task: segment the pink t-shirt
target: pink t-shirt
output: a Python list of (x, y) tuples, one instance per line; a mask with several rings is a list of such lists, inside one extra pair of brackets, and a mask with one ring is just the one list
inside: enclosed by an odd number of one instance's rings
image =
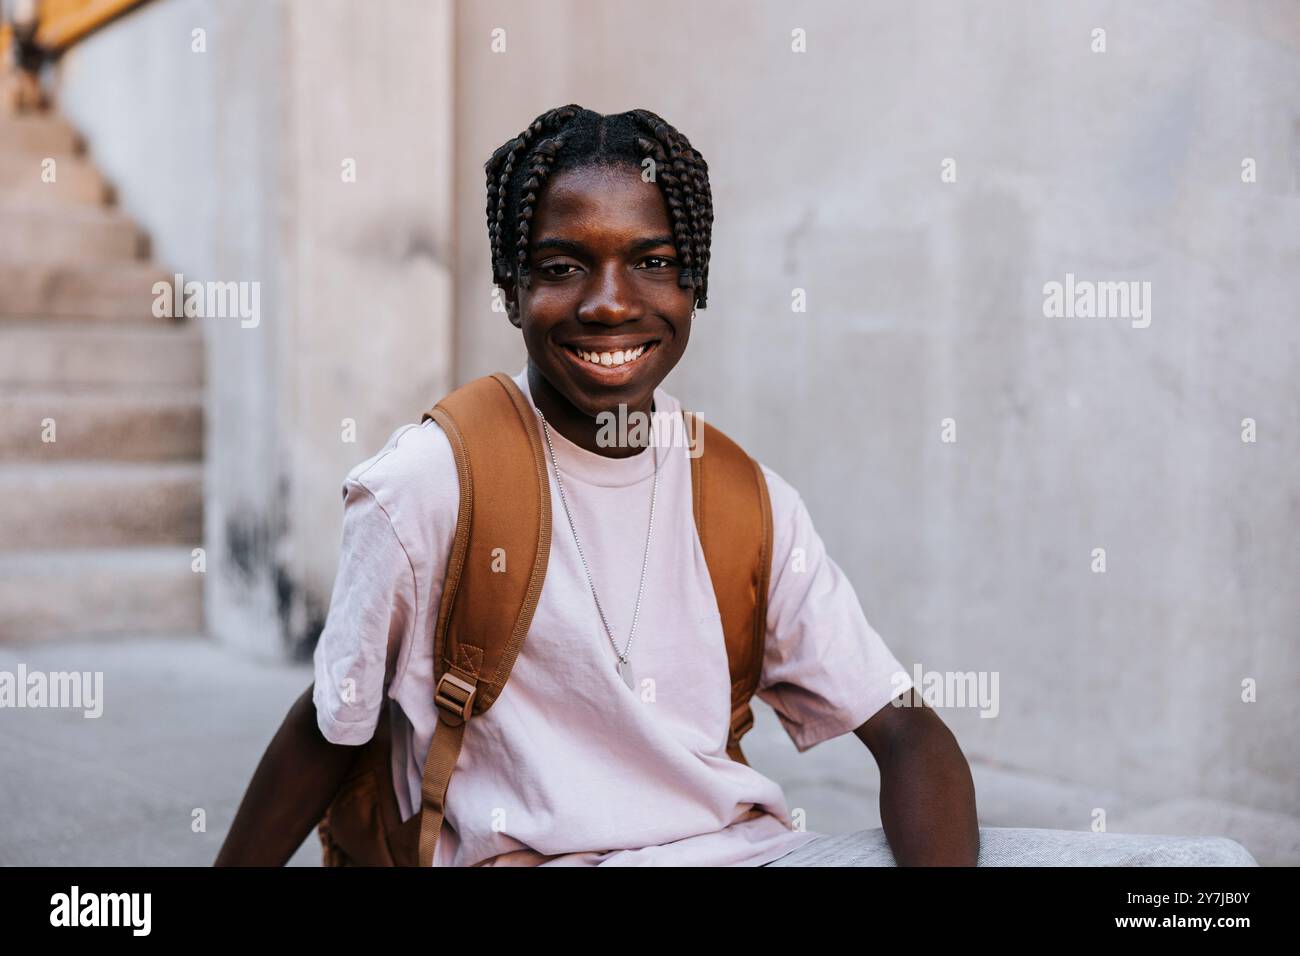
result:
[[(794, 830), (780, 785), (726, 755), (731, 682), (718, 609), (694, 523), (688, 451), (680, 442), (615, 460), (583, 449), (551, 430), (576, 531), (620, 650), (627, 642), (644, 554), (656, 453), (661, 471), (644, 591), (630, 655), (635, 691), (618, 675), (616, 654), (602, 625), (551, 470), (552, 536), (548, 567), (534, 620), (504, 690), (489, 711), (470, 720), (447, 797), (448, 808), (433, 865), (760, 865), (783, 856), (822, 834)], [(458, 512), (459, 487), (452, 449), (442, 430), (432, 421), (400, 427), (376, 455), (352, 469), (343, 484), (344, 516), (341, 557), (327, 621), (315, 651), (315, 702), (320, 730), (331, 742), (357, 745), (371, 738), (382, 704), (392, 707), (395, 786), (404, 819), (419, 809), (423, 766), (437, 722), (433, 697), (433, 633)], [(849, 581), (826, 553), (798, 492), (764, 465), (774, 517), (774, 543), (760, 699), (772, 707), (799, 752), (854, 729), (913, 684), (867, 620)], [(677, 414), (680, 403), (661, 388), (655, 391), (655, 413)], [(526, 368), (514, 380), (528, 394)]]

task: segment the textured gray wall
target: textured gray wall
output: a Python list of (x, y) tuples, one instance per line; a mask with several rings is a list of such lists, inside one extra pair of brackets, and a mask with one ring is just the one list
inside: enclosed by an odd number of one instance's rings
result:
[[(57, 75), (59, 106), (86, 135), (95, 161), (116, 186), (122, 206), (150, 232), (158, 259), (192, 279), (261, 282), (261, 322), (250, 329), (231, 319), (204, 319), (208, 380), (205, 495), (206, 609), (209, 630), (220, 639), (268, 656), (315, 637), (327, 609), (338, 558), (342, 481), (349, 468), (377, 451), (396, 425), (409, 421), (446, 391), (451, 365), (450, 324), (451, 6), (408, 0), (369, 3), (365, 17), (344, 0), (170, 0), (144, 6), (79, 45), (64, 58)], [(206, 30), (206, 52), (193, 52), (192, 30)], [(342, 163), (355, 160), (355, 182), (344, 182)], [(356, 423), (345, 441), (344, 419)]]
[[(931, 670), (999, 672), (999, 717), (951, 707), (941, 712), (973, 759), (1155, 801), (1190, 796), (1300, 814), (1296, 727), (1300, 712), (1300, 455), (1300, 315), (1300, 7), (1293, 3), (1180, 3), (712, 3), (616, 4), (483, 2), (459, 6), (457, 379), (523, 363), (519, 334), (492, 310), (481, 168), (491, 151), (545, 109), (573, 101), (607, 113), (646, 106), (679, 127), (709, 161), (716, 212), (708, 308), (697, 316), (690, 350), (666, 385), (796, 485), (877, 629), (904, 663)], [(1115, 318), (1044, 318), (1044, 283), (1077, 278), (1151, 282), (1150, 327)], [(807, 53), (791, 52), (792, 29), (807, 30)], [(807, 313), (791, 313), (793, 288), (806, 289)], [(1241, 442), (1244, 417), (1257, 420), (1258, 442)], [(1256, 160), (1258, 182), (1242, 183), (1242, 158)], [(1107, 572), (1092, 573), (1092, 549), (1106, 548)], [(941, 442), (940, 421), (955, 419), (957, 442)], [(1241, 702), (1245, 678), (1258, 682), (1258, 703)], [(940, 181), (943, 159), (956, 160), (957, 182)], [(508, 51), (492, 53), (488, 39), (503, 27)], [(1106, 52), (1092, 52), (1094, 27), (1106, 30)], [(1089, 826), (1086, 805), (1070, 825)]]

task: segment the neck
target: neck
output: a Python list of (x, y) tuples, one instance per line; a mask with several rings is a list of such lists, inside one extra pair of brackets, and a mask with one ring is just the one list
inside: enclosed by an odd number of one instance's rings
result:
[[(551, 429), (585, 450), (610, 458), (623, 458), (638, 454), (648, 443), (648, 436), (644, 445), (602, 446), (597, 441), (601, 426), (597, 419), (587, 415), (577, 408), (545, 378), (530, 360), (527, 370), (529, 389), (533, 401), (541, 411)], [(644, 407), (628, 407), (628, 412), (641, 411), (648, 416), (653, 414), (653, 395), (643, 403)]]

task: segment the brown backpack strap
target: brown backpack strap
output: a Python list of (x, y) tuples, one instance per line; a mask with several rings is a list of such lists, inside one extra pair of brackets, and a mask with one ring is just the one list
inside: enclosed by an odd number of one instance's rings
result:
[(750, 701), (760, 681), (766, 632), (766, 607), (773, 547), (773, 528), (767, 485), (759, 464), (721, 431), (683, 411), (693, 448), (702, 437), (704, 447), (691, 457), (694, 518), (718, 604), (728, 655), (731, 679), (731, 719), (726, 752), (735, 760), (747, 764), (740, 747), (740, 738), (754, 725)]
[(423, 773), (418, 856), (419, 866), (431, 866), (444, 815), (448, 782), (457, 762), (468, 719), (489, 709), (504, 687), (530, 626), (544, 582), (551, 537), (551, 509), (548, 472), (533, 408), (511, 378), (500, 372), (476, 380), (451, 393), (423, 416), (434, 419), (447, 435), (454, 453), (461, 487), (458, 519), (434, 636), (435, 700), (438, 722)]

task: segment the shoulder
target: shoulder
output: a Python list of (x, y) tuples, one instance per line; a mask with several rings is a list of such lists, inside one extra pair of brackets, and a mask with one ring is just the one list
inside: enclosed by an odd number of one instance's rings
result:
[[(688, 417), (696, 416), (709, 428), (713, 429), (729, 442), (733, 444), (756, 463), (760, 468), (766, 483), (775, 525), (779, 529), (783, 520), (788, 518), (802, 503), (798, 491), (778, 473), (750, 451), (727, 429), (710, 420), (703, 414), (685, 407), (674, 397), (661, 389), (656, 392), (656, 399), (662, 397), (666, 410), (674, 414), (680, 412)], [(708, 454), (708, 444), (706, 439), (704, 453)]]
[[(793, 535), (793, 527), (806, 519), (807, 513), (800, 494), (795, 487), (775, 470), (745, 448), (727, 429), (719, 427), (716, 423), (705, 420), (706, 424), (718, 432), (728, 441), (732, 443), (757, 464), (765, 480), (773, 522), (775, 548), (779, 551), (783, 543), (788, 547), (790, 539)], [(669, 394), (660, 392), (674, 411), (684, 408)], [(688, 410), (684, 410), (687, 415), (699, 414)], [(709, 451), (706, 440), (705, 455)]]
[(798, 490), (773, 469), (760, 462), (760, 466), (767, 485), (771, 511), (773, 532), (772, 549), (772, 575), (769, 585), (774, 591), (786, 577), (779, 572), (790, 562), (792, 556), (801, 553), (806, 556), (817, 549), (816, 533), (810, 515)]
[(407, 547), (418, 544), (429, 546), (434, 542), (425, 540), (429, 534), (453, 530), (459, 505), (459, 485), (454, 455), (449, 440), (436, 422), (429, 420), (419, 424), (411, 423), (396, 428), (379, 451), (350, 469), (342, 485), (345, 503), (357, 496), (371, 497), (387, 516), (398, 536)]
[[(763, 477), (769, 502), (773, 532), (773, 556), (774, 564), (782, 561), (811, 528), (811, 519), (798, 490), (777, 471), (740, 445), (733, 436), (713, 423), (709, 423), (718, 432), (737, 447), (757, 465)], [(703, 453), (708, 456), (707, 442)]]
[(398, 427), (375, 454), (354, 466), (347, 475), (347, 480), (360, 483), (377, 494), (381, 491), (396, 492), (415, 482), (431, 468), (443, 469), (449, 464), (454, 472), (455, 465), (450, 444), (442, 430), (432, 419), (419, 424), (411, 423)]
[(774, 470), (760, 461), (758, 463), (766, 483), (773, 516), (773, 523), (778, 535), (783, 525), (789, 524), (796, 513), (803, 509), (803, 502), (800, 494), (793, 486)]

